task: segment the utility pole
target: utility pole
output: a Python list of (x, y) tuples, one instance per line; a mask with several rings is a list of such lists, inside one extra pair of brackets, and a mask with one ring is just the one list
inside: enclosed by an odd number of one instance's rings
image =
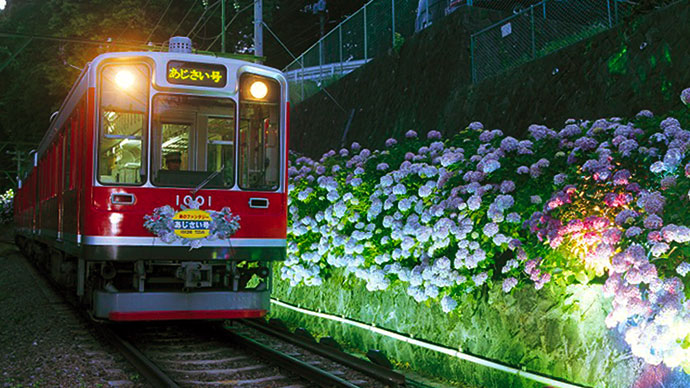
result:
[(224, 53), (226, 52), (226, 37), (225, 16), (225, 0), (221, 0), (221, 30), (222, 28), (221, 35), (221, 52)]
[[(263, 25), (262, 12), (263, 8), (262, 4), (262, 0), (255, 0), (254, 5), (254, 43), (255, 47), (254, 54), (257, 57), (263, 57)], [(261, 61), (259, 58), (257, 61)]]

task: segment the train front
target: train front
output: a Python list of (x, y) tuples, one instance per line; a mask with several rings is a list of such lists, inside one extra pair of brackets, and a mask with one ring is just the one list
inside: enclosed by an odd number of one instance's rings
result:
[(248, 62), (182, 53), (122, 53), (102, 56), (93, 62), (94, 138), (92, 196), (82, 214), (78, 291), (90, 304), (93, 317), (115, 321), (255, 318), (267, 314), (271, 285), (271, 261), (284, 260), (286, 254), (287, 198), (286, 172), (287, 154), (287, 82), (279, 71)]

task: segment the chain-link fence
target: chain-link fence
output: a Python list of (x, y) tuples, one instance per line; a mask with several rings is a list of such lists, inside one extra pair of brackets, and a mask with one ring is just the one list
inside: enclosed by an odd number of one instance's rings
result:
[(468, 6), (512, 12), (513, 16), (472, 35), (471, 39), (472, 61), (472, 81), (476, 82), (509, 68), (552, 52), (610, 27), (631, 10), (631, 4), (622, 0), (390, 0), (371, 0), (292, 62), (284, 69), (290, 83), (290, 99), (294, 104), (302, 101), (387, 50), (401, 45), (404, 39), (425, 28), (439, 19), (463, 6)]
[[(290, 98), (293, 103), (301, 101), (346, 74), (391, 48), (401, 44), (404, 38), (414, 34), (419, 0), (372, 0), (332, 30), (284, 69), (288, 76), (291, 88)], [(428, 15), (443, 14), (443, 10), (448, 4), (450, 0), (429, 0), (429, 5), (424, 7)], [(427, 25), (433, 18), (428, 17)]]
[(515, 9), (513, 16), (473, 34), (471, 40), (472, 81), (475, 83), (513, 67), (543, 56), (610, 28), (631, 11), (632, 4), (618, 0), (543, 0)]

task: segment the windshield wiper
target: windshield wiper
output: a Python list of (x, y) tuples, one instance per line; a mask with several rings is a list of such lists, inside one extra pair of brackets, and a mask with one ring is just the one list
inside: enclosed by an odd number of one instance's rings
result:
[(200, 190), (214, 178), (224, 170), (224, 165), (222, 165), (220, 169), (212, 173), (203, 181), (192, 191), (192, 195), (196, 194), (199, 190)]

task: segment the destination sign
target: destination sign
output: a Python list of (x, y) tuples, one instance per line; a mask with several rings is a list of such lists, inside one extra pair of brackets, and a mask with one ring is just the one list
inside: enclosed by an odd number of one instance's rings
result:
[(214, 87), (223, 87), (226, 85), (227, 71), (224, 65), (177, 61), (170, 61), (167, 65), (167, 81), (174, 84)]

